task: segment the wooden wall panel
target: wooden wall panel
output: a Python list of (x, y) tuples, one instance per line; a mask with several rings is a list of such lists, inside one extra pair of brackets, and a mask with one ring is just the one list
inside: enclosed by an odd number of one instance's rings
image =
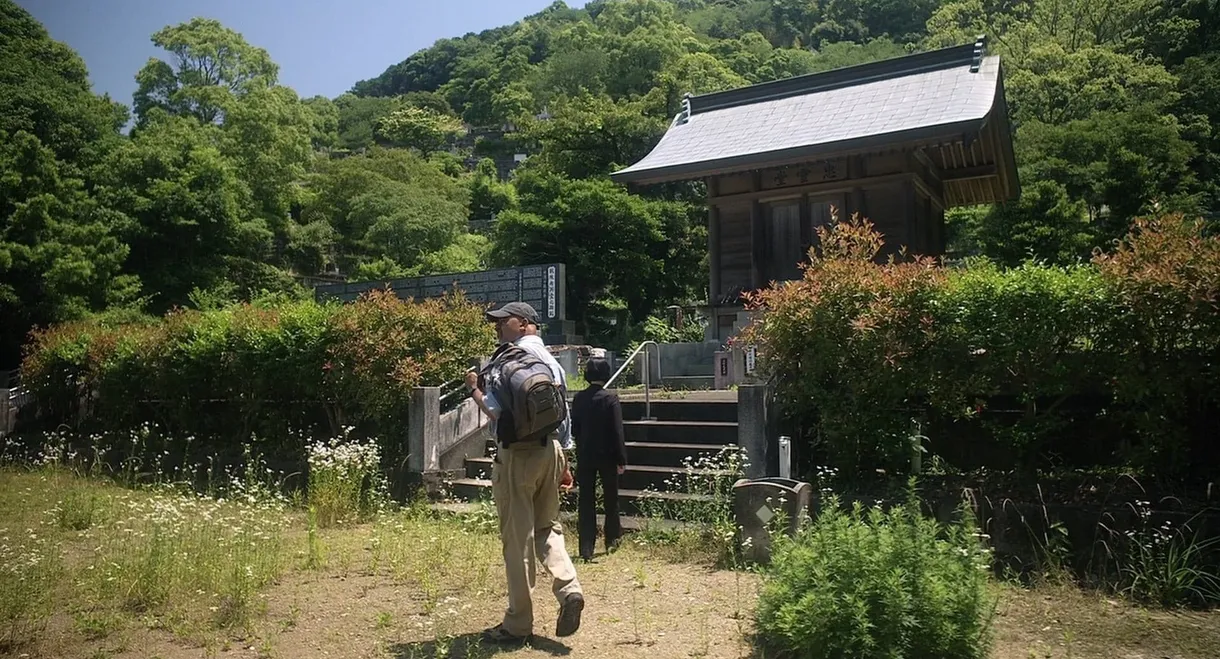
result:
[(864, 217), (873, 223), (875, 230), (882, 234), (885, 243), (880, 258), (897, 253), (901, 246), (909, 244), (908, 223), (910, 210), (905, 202), (904, 184), (892, 184), (883, 186), (865, 187), (863, 191), (864, 205)]
[(896, 152), (883, 154), (873, 154), (864, 157), (864, 176), (872, 177), (908, 171), (906, 154)]
[(718, 187), (717, 194), (722, 195), (749, 192), (752, 188), (752, 177), (750, 173), (745, 173), (724, 175), (717, 177), (717, 181)]
[(749, 203), (719, 206), (719, 216), (720, 280), (721, 294), (727, 294), (737, 289), (749, 290), (751, 282), (751, 259), (752, 241), (750, 215), (751, 208)]

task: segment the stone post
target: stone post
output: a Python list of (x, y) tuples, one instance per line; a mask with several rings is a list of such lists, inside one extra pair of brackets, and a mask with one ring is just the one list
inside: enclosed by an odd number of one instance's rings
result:
[(413, 474), (421, 474), (439, 469), (439, 457), (440, 387), (416, 387), (412, 389), (408, 414), (408, 457), (407, 461), (408, 471)]
[(716, 351), (714, 357), (714, 389), (719, 390), (724, 390), (729, 388), (734, 383), (732, 369), (732, 353), (728, 351)]
[(738, 388), (738, 445), (743, 448), (749, 463), (744, 476), (751, 479), (765, 477), (768, 473), (767, 448), (768, 444), (767, 435), (768, 429), (767, 386), (763, 384), (740, 384)]

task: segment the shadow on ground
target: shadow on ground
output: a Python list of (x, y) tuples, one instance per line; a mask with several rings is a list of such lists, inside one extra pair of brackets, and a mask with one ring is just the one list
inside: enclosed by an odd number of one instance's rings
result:
[(514, 651), (527, 647), (556, 656), (568, 656), (571, 652), (571, 648), (549, 638), (534, 636), (526, 643), (508, 644), (500, 645), (483, 641), (480, 633), (470, 633), (443, 640), (434, 640), (412, 643), (402, 643), (391, 645), (389, 649), (390, 655), (396, 659), (486, 659), (501, 653)]

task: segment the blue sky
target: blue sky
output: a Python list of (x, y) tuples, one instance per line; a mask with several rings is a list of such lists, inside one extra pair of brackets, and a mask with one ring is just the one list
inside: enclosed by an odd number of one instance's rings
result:
[[(209, 0), (205, 2), (181, 0), (15, 0), (45, 26), (52, 37), (69, 45), (84, 58), (96, 93), (108, 92), (113, 98), (130, 106), (135, 86), (134, 76), (150, 57), (167, 58), (149, 39), (158, 29), (199, 16), (214, 18), (242, 34), (249, 43), (266, 49), (280, 68), (280, 82), (295, 89), (303, 98), (320, 94), (332, 98), (346, 91), (357, 81), (372, 77), (438, 39), (510, 24), (551, 4), (550, 0)], [(567, 0), (568, 6), (584, 6), (584, 0)]]

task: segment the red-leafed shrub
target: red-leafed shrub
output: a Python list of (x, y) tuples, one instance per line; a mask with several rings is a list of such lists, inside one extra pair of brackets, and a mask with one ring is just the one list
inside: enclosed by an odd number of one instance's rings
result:
[[(862, 474), (881, 468), (897, 474), (908, 471), (917, 435), (935, 420), (943, 432), (970, 432), (972, 444), (958, 449), (988, 467), (1034, 469), (1073, 451), (1094, 464), (1126, 464), (1166, 478), (1182, 475), (1199, 465), (1207, 421), (1218, 405), (1216, 360), (1220, 353), (1220, 239), (1205, 234), (1203, 224), (1171, 216), (1141, 220), (1111, 252), (1096, 254), (1093, 263), (1064, 268), (1029, 263), (1009, 270), (981, 261), (946, 269), (925, 258), (874, 260), (882, 241), (868, 222), (855, 218), (819, 230), (820, 243), (799, 281), (774, 284), (751, 298), (752, 307), (762, 312), (739, 340), (757, 345), (764, 372), (769, 373), (786, 416), (807, 431), (806, 442), (845, 474)], [(1082, 428), (1094, 434), (1086, 451), (1075, 446)], [(944, 446), (944, 437), (931, 437), (934, 445)]]
[(35, 396), (39, 419), (52, 428), (61, 424), (97, 432), (126, 431), (147, 423), (155, 425), (159, 439), (141, 448), (150, 455), (130, 457), (128, 448), (112, 447), (111, 459), (168, 460), (188, 466), (207, 459), (239, 463), (252, 448), (269, 462), (285, 468), (303, 463), (308, 435), (336, 436), (353, 426), (382, 439), (388, 446), (383, 455), (394, 456), (405, 443), (410, 392), (415, 386), (436, 385), (461, 377), (470, 358), (488, 354), (494, 347), (494, 333), (482, 317), (483, 308), (457, 295), (417, 303), (375, 290), (349, 305), (319, 303), (311, 300), (273, 304), (240, 304), (212, 311), (179, 310), (146, 325), (113, 325), (97, 320), (59, 325), (34, 333), (22, 365), (23, 382)]
[(752, 297), (751, 306), (766, 310), (758, 321), (746, 329), (740, 340), (758, 344), (761, 362), (773, 374), (783, 409), (814, 424), (817, 441), (827, 450), (834, 465), (850, 470), (894, 464), (910, 454), (903, 444), (910, 417), (889, 410), (924, 392), (928, 373), (914, 372), (933, 344), (931, 320), (935, 294), (946, 274), (928, 258), (878, 265), (873, 261), (883, 243), (869, 222), (853, 216), (851, 221), (817, 229), (821, 248), (800, 280), (776, 284)]

